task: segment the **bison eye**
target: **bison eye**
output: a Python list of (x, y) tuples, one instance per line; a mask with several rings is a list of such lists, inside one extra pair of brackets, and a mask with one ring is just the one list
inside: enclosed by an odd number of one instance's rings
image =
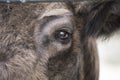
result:
[(67, 31), (63, 30), (58, 30), (60, 31), (56, 31), (55, 36), (55, 38), (59, 41), (63, 43), (66, 43), (70, 41), (72, 36), (71, 37), (71, 33)]

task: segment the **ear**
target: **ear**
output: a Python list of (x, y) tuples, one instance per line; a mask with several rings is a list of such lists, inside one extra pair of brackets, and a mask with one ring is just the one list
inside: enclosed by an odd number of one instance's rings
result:
[[(91, 2), (89, 7), (88, 5), (88, 9), (86, 9), (87, 7), (85, 8), (86, 12), (85, 13), (87, 14), (85, 20), (86, 18), (85, 25), (82, 30), (83, 35), (87, 37), (93, 36), (94, 37), (104, 36), (107, 37), (109, 36), (114, 32), (120, 29), (120, 1), (114, 0), (109, 0), (111, 1), (106, 1), (98, 2), (91, 4)], [(78, 9), (77, 15), (81, 15), (80, 13), (82, 12), (79, 10)]]

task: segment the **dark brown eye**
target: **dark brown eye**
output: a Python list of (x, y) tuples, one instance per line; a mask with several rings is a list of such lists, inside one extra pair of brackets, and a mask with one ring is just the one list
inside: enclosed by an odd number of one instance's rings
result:
[(57, 31), (55, 34), (55, 38), (63, 43), (69, 42), (71, 38), (71, 33), (68, 32), (64, 30), (59, 30), (61, 31)]

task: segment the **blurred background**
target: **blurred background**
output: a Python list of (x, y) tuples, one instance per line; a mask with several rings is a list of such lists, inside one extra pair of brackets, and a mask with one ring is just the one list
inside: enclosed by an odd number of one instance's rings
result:
[[(98, 46), (98, 50), (100, 59), (100, 79), (98, 80), (120, 80), (120, 32), (119, 32), (113, 36), (110, 38), (106, 40), (103, 40), (103, 38), (98, 39), (97, 42)], [(118, 34), (119, 33), (119, 36)]]

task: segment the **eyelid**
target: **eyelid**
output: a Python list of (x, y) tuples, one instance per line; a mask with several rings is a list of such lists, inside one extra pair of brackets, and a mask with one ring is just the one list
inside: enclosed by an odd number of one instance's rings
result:
[(56, 31), (61, 31), (59, 30), (63, 31), (66, 31), (71, 34), (73, 33), (73, 29), (69, 27), (62, 27)]

